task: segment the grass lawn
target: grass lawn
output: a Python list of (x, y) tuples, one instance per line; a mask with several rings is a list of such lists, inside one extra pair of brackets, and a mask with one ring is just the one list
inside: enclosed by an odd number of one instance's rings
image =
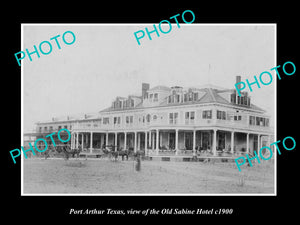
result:
[(208, 194), (265, 193), (270, 194), (274, 193), (274, 164), (270, 162), (266, 161), (261, 164), (256, 164), (252, 167), (242, 165), (242, 172), (239, 172), (234, 163), (214, 163), (192, 162), (179, 162), (141, 161), (141, 171), (135, 172), (134, 161), (121, 161), (115, 162), (104, 159), (93, 160), (91, 159), (73, 159), (69, 160), (57, 159), (36, 159), (25, 159), (23, 162), (23, 176), (24, 180), (23, 187), (24, 194), (114, 194)]

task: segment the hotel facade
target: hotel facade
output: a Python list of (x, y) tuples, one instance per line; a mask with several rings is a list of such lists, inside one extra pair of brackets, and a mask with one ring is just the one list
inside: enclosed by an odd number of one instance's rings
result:
[[(248, 93), (243, 91), (240, 97), (234, 89), (217, 88), (212, 86), (193, 88), (157, 86), (150, 88), (149, 84), (143, 82), (140, 95), (130, 95), (126, 97), (116, 97), (111, 106), (94, 114), (84, 114), (78, 117), (68, 116), (61, 118), (53, 118), (49, 121), (37, 122), (35, 138), (42, 138), (62, 128), (67, 128), (71, 133), (71, 139), (68, 143), (72, 149), (82, 148), (81, 154), (90, 155), (100, 154), (105, 147), (109, 145), (115, 146), (119, 150), (144, 151), (146, 156), (153, 157), (202, 157), (232, 157), (243, 154), (252, 153), (260, 148), (273, 142), (274, 130), (270, 126), (270, 118), (263, 109), (254, 105)], [(48, 137), (48, 147), (53, 143)], [(240, 76), (236, 76), (236, 82), (240, 81)]]

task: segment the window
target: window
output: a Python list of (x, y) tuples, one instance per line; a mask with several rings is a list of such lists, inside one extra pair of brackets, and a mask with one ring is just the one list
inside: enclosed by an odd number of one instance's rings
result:
[(259, 126), (260, 124), (260, 117), (256, 117), (256, 125)]
[(185, 118), (186, 120), (189, 119), (189, 112), (185, 112)]
[(195, 118), (195, 112), (193, 111), (191, 112), (190, 113), (190, 120), (194, 120)]
[(169, 96), (168, 97), (168, 103), (180, 103), (181, 99), (180, 94), (175, 94), (177, 93), (173, 94)]
[(204, 110), (202, 113), (202, 118), (205, 119), (212, 119), (212, 110)]
[(239, 116), (235, 115), (234, 118), (235, 121), (241, 121), (242, 117), (243, 116), (237, 115)]
[(250, 116), (249, 119), (249, 124), (251, 125), (255, 125), (255, 116)]
[(153, 115), (153, 120), (156, 121), (157, 119), (157, 115)]
[(242, 96), (237, 95), (236, 93), (232, 93), (230, 97), (231, 104), (232, 103), (242, 105), (250, 106), (250, 98), (246, 95), (242, 94)]
[(269, 119), (267, 117), (266, 120), (265, 126), (267, 126), (268, 128), (269, 124)]
[(260, 117), (250, 116), (249, 123), (250, 125), (263, 126), (269, 126), (269, 119), (267, 118)]
[(217, 119), (226, 120), (226, 112), (224, 111), (217, 110)]
[(265, 118), (260, 118), (260, 126), (265, 126)]
[(193, 111), (189, 112), (185, 112), (185, 122), (186, 124), (190, 124), (194, 123), (195, 116), (195, 112)]
[(198, 93), (197, 92), (192, 94), (194, 94), (194, 101), (197, 101), (198, 99)]
[(184, 102), (188, 101), (188, 98), (186, 92), (184, 95)]
[(126, 116), (126, 124), (132, 124), (133, 122), (133, 116)]
[(193, 99), (193, 93), (191, 91), (188, 95), (188, 101), (192, 101)]
[(248, 105), (248, 97), (246, 95), (244, 98), (244, 105)]
[(146, 119), (147, 123), (149, 123), (151, 119), (151, 118), (150, 114), (147, 114)]
[(114, 117), (114, 124), (120, 124), (120, 117)]
[(231, 95), (231, 103), (236, 103), (236, 94), (234, 93), (232, 94)]
[[(64, 128), (67, 129), (67, 125), (65, 125)], [(52, 129), (52, 127), (49, 128)]]
[(52, 131), (53, 129), (53, 127), (51, 125), (49, 128), (49, 131)]
[(109, 124), (109, 117), (104, 117), (103, 120), (103, 124)]
[(176, 112), (172, 113), (169, 113), (169, 124), (177, 124), (178, 120), (177, 122), (178, 117), (178, 113)]
[(130, 99), (130, 107), (134, 107), (134, 100), (132, 99)]
[(158, 101), (158, 93), (155, 93), (154, 96), (154, 101), (153, 99), (154, 102)]
[(150, 94), (150, 99), (152, 102), (153, 95), (154, 94)]

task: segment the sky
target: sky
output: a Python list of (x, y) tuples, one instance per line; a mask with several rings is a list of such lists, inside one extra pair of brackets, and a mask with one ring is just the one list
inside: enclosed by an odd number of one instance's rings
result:
[[(49, 120), (53, 117), (96, 112), (108, 107), (116, 96), (127, 96), (131, 94), (141, 94), (142, 82), (150, 84), (150, 88), (158, 85), (191, 87), (209, 84), (227, 88), (234, 88), (236, 76), (240, 75), (243, 81), (247, 79), (254, 82), (254, 74), (258, 77), (261, 72), (267, 71), (276, 66), (276, 51), (275, 44), (276, 30), (274, 25), (250, 24), (181, 24), (179, 29), (175, 23), (168, 34), (159, 33), (159, 38), (155, 33), (151, 34), (152, 40), (148, 39), (147, 35), (137, 43), (133, 33), (140, 30), (153, 29), (153, 24), (22, 24), (22, 52), (26, 49), (30, 52), (43, 41), (49, 41), (52, 45), (52, 52), (47, 55), (40, 54), (40, 59), (33, 53), (31, 62), (26, 55), (22, 62), (23, 96), (23, 124), (24, 132), (33, 131), (35, 122)], [(268, 115), (274, 117), (276, 78), (272, 83), (259, 89), (253, 85), (253, 92), (249, 92), (252, 103), (266, 110)], [(62, 40), (62, 35), (67, 31), (72, 31), (76, 38), (74, 44), (66, 45)], [(55, 41), (49, 39), (60, 34), (58, 39), (61, 49), (57, 48)], [(71, 35), (65, 35), (67, 42), (72, 40)], [(44, 52), (48, 50), (46, 45), (43, 45)], [(272, 70), (273, 78), (277, 77)]]

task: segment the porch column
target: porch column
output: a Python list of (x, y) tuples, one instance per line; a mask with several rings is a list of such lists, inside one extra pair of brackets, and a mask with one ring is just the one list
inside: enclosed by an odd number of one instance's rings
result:
[(87, 146), (88, 140), (88, 134), (86, 134), (85, 138), (85, 142), (88, 150), (88, 144)]
[(152, 139), (151, 149), (154, 150), (155, 149), (155, 145), (154, 138), (155, 137), (153, 133), (152, 135), (151, 133)]
[(234, 133), (236, 132), (232, 131), (231, 134), (231, 153), (234, 154)]
[(261, 148), (261, 138), (259, 133), (258, 136), (258, 144), (257, 155), (258, 153)]
[(114, 142), (115, 148), (114, 146), (114, 151), (117, 151), (117, 132), (115, 132), (115, 138)]
[(178, 149), (179, 151), (178, 146), (178, 129), (175, 129), (175, 154), (178, 155)]
[(71, 149), (75, 148), (73, 147), (74, 145), (74, 133), (72, 133), (71, 138)]
[(141, 133), (137, 133), (137, 149), (140, 150), (140, 145), (141, 139), (140, 141), (141, 137), (140, 139), (141, 136)]
[(145, 153), (148, 148), (147, 143), (147, 139), (148, 133), (149, 132), (145, 131)]
[(145, 146), (145, 155), (148, 155), (147, 140), (147, 131), (145, 131), (145, 142), (144, 140)]
[(196, 154), (196, 130), (193, 130), (193, 149), (192, 147), (193, 152), (193, 156), (197, 155)]
[(134, 142), (134, 152), (137, 152), (137, 132), (134, 132), (134, 137), (135, 135)]
[(106, 132), (106, 142), (105, 144), (107, 147), (108, 143), (108, 132)]
[(76, 136), (76, 144), (75, 148), (78, 148), (79, 134), (77, 131)]
[(82, 137), (81, 144), (81, 148), (83, 151), (83, 144), (84, 138), (84, 134), (82, 132), (82, 136), (81, 139)]
[(202, 144), (203, 134), (201, 130), (200, 133), (200, 145), (202, 148), (203, 145)]
[(160, 154), (159, 153), (159, 131), (157, 128), (156, 133), (156, 155)]
[[(149, 132), (148, 145), (151, 150), (152, 148), (152, 138), (151, 129)], [(150, 146), (151, 146), (151, 147), (150, 148)]]
[(128, 133), (124, 132), (124, 150), (126, 150), (127, 146), (127, 134)]
[(102, 149), (104, 142), (104, 134), (103, 133), (99, 134), (102, 135), (100, 137), (100, 141), (101, 143), (100, 148)]
[(212, 140), (213, 144), (212, 142), (212, 148), (213, 156), (216, 156), (216, 149), (217, 135), (217, 131), (215, 128), (213, 131), (213, 142)]
[(246, 139), (247, 137), (246, 142), (246, 153), (249, 153), (249, 133), (247, 133), (247, 135)]
[(93, 145), (93, 132), (90, 132), (90, 138), (91, 136), (90, 141), (90, 153), (92, 153)]

